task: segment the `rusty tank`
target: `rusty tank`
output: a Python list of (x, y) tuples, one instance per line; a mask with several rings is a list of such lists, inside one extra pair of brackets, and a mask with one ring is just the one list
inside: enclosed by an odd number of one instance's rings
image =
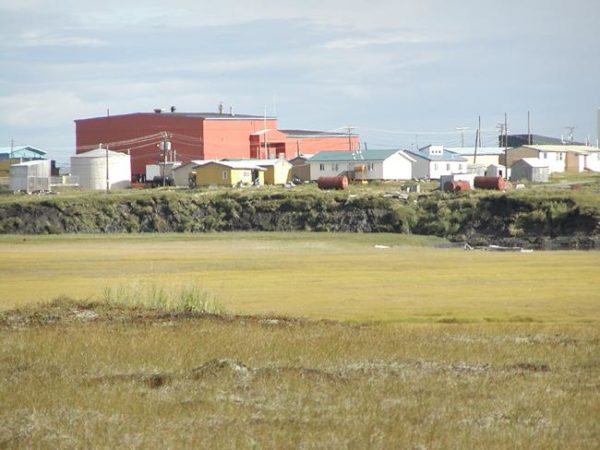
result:
[(345, 176), (329, 176), (325, 177), (319, 177), (318, 182), (318, 186), (320, 189), (327, 190), (337, 189), (338, 190), (344, 190), (348, 188), (348, 178)]
[(474, 178), (474, 184), (475, 188), (481, 189), (500, 190), (504, 190), (508, 187), (505, 179), (501, 177), (485, 176), (479, 176)]
[(461, 192), (468, 191), (471, 189), (470, 185), (468, 181), (458, 180), (454, 180), (456, 181), (449, 181), (445, 183), (444, 187), (444, 191), (447, 192)]

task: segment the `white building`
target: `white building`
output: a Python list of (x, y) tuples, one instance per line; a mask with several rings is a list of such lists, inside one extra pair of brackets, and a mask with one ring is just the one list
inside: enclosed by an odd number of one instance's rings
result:
[(71, 174), (78, 177), (80, 187), (84, 189), (98, 190), (113, 189), (126, 188), (130, 186), (131, 176), (131, 172), (130, 155), (105, 149), (99, 148), (87, 152), (71, 156)]
[(182, 161), (169, 161), (165, 162), (161, 162), (157, 164), (147, 164), (145, 171), (146, 181), (151, 181), (155, 179), (161, 179), (161, 181), (163, 177), (172, 178), (174, 169), (178, 168), (182, 165)]
[(29, 193), (39, 191), (50, 191), (51, 164), (51, 160), (33, 160), (15, 164), (10, 166), (10, 189), (15, 192), (22, 191)]
[(413, 165), (413, 177), (421, 179), (440, 179), (441, 176), (467, 172), (468, 159), (459, 155), (445, 150), (443, 146), (431, 145), (415, 151), (407, 151), (416, 161)]
[(501, 147), (445, 147), (444, 149), (450, 152), (454, 153), (467, 159), (469, 165), (475, 165), (473, 164), (488, 166), (492, 164), (499, 164), (500, 156), (504, 155), (505, 148)]
[(412, 169), (415, 159), (403, 150), (366, 150), (362, 151), (326, 151), (318, 153), (308, 160), (310, 167), (310, 179), (314, 181), (324, 176), (332, 176), (345, 175), (352, 180), (405, 180), (413, 178)]

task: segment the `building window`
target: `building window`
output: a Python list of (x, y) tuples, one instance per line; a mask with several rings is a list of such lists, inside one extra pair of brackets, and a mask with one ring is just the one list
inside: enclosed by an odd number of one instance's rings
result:
[(438, 169), (438, 163), (434, 163), (433, 166), (433, 168), (436, 172)]
[(370, 163), (369, 165), (368, 163), (368, 171), (373, 171), (374, 169), (374, 163)]
[(547, 159), (547, 152), (542, 152), (542, 157), (545, 159)]
[(326, 170), (325, 169), (325, 165), (324, 164), (320, 164), (319, 166), (319, 170), (322, 171)]
[(333, 171), (337, 171), (338, 169), (338, 164), (332, 164), (332, 169)]
[(449, 171), (451, 170), (451, 165), (452, 164), (448, 163), (446, 165), (446, 170)]
[(462, 164), (459, 164), (458, 166), (458, 170), (461, 171), (462, 171)]
[(559, 152), (559, 160), (563, 160), (564, 156), (563, 152)]
[(222, 178), (223, 180), (227, 180), (228, 179), (228, 175), (227, 171), (222, 171)]

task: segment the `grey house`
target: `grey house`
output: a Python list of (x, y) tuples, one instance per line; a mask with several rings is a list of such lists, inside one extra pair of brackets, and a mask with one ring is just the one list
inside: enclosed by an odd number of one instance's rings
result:
[(527, 180), (533, 182), (547, 182), (549, 177), (549, 171), (550, 173), (549, 164), (545, 161), (538, 158), (522, 158), (514, 163), (511, 168), (511, 181)]

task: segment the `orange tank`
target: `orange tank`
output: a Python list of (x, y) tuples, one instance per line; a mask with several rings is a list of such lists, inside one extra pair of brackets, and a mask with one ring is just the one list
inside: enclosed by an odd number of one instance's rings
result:
[(483, 189), (500, 190), (505, 190), (507, 186), (506, 185), (506, 180), (501, 177), (479, 176), (474, 178), (474, 184), (475, 188)]
[(330, 189), (335, 189), (344, 190), (348, 188), (348, 178), (345, 176), (332, 176), (330, 177), (319, 177), (318, 182), (318, 187), (325, 190)]

